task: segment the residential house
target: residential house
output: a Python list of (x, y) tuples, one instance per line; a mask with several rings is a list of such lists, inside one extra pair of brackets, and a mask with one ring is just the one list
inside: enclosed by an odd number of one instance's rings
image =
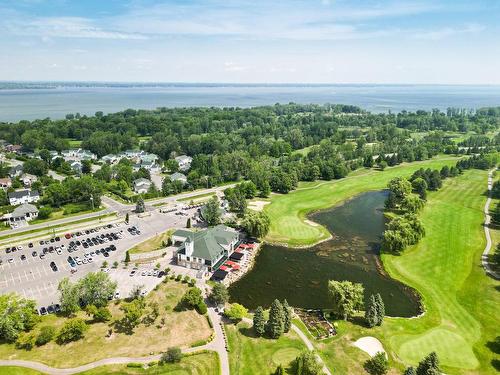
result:
[(27, 222), (32, 220), (38, 217), (38, 211), (37, 207), (28, 203), (24, 203), (19, 206), (15, 208), (11, 214), (4, 215), (4, 218), (9, 220), (11, 225), (15, 223), (23, 222)]
[(22, 146), (20, 145), (16, 145), (8, 144), (4, 147), (7, 152), (20, 153), (22, 149)]
[(113, 154), (109, 154), (104, 156), (100, 159), (104, 162), (109, 164), (113, 164), (117, 163), (120, 159), (118, 155)]
[(25, 203), (31, 203), (36, 202), (38, 201), (40, 197), (38, 191), (35, 190), (33, 191), (26, 189), (21, 189), (23, 190), (19, 190), (12, 192), (8, 193), (9, 203), (14, 206)]
[(152, 185), (151, 181), (145, 178), (140, 178), (135, 180), (134, 180), (133, 184), (135, 193), (140, 194), (147, 193)]
[(175, 157), (175, 159), (179, 166), (179, 170), (184, 172), (190, 169), (192, 160), (192, 157), (186, 155), (183, 155)]
[(233, 229), (223, 225), (218, 226), (197, 232), (193, 232), (188, 230), (178, 230), (173, 233), (172, 239), (178, 246), (176, 256), (178, 264), (185, 267), (195, 269), (206, 269), (209, 271), (215, 271), (232, 253), (239, 243), (239, 232)]
[(21, 164), (16, 165), (12, 166), (9, 172), (9, 176), (12, 178), (19, 177), (23, 172), (23, 165)]
[(20, 177), (20, 178), (25, 188), (31, 187), (32, 183), (38, 180), (38, 177), (34, 175), (26, 173), (23, 173)]
[(0, 188), (1, 188), (5, 191), (7, 191), (11, 186), (12, 188), (12, 182), (11, 178), (7, 177), (5, 178), (0, 178)]
[(78, 148), (78, 149), (63, 150), (61, 153), (63, 158), (67, 161), (74, 160), (82, 161), (83, 160), (93, 160), (97, 159), (97, 156), (93, 153), (88, 150), (86, 150)]
[(187, 179), (185, 175), (181, 173), (177, 172), (175, 173), (174, 173), (169, 177), (171, 182), (177, 181), (181, 181), (184, 185), (187, 183)]
[(82, 163), (78, 160), (72, 160), (68, 161), (73, 171), (77, 174), (81, 174), (82, 170)]

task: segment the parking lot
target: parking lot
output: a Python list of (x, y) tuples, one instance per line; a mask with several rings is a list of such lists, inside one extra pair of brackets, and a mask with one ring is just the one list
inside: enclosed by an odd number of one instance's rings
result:
[[(36, 300), (40, 306), (50, 305), (58, 302), (59, 295), (57, 289), (58, 284), (62, 278), (67, 277), (74, 281), (84, 276), (89, 272), (98, 271), (105, 260), (108, 264), (108, 268), (111, 268), (115, 261), (120, 262), (124, 260), (126, 250), (149, 238), (170, 228), (185, 226), (186, 216), (154, 212), (149, 216), (141, 218), (131, 217), (131, 221), (128, 226), (124, 223), (108, 228), (97, 227), (98, 231), (86, 233), (68, 239), (62, 236), (60, 240), (41, 245), (38, 241), (30, 248), (27, 243), (20, 244), (22, 249), (7, 254), (4, 248), (0, 252), (0, 258), (3, 262), (0, 266), (0, 293), (16, 292), (24, 297)], [(109, 273), (112, 278), (119, 282), (119, 289), (123, 296), (135, 285), (143, 285), (149, 290), (157, 284), (153, 282), (154, 277), (140, 275), (133, 278), (129, 276), (130, 270), (122, 270), (120, 265), (116, 270), (110, 269)], [(120, 234), (121, 238), (85, 248), (81, 245), (69, 254), (68, 248), (71, 241), (82, 240), (108, 234), (110, 233)], [(93, 255), (91, 263), (85, 255), (108, 247), (112, 245), (116, 246), (116, 250), (107, 252), (106, 258), (100, 250), (98, 255)], [(68, 261), (68, 256), (80, 258), (82, 264), (71, 267)], [(45, 254), (44, 260), (39, 258), (43, 248), (54, 247), (54, 252)], [(126, 229), (134, 226), (139, 229), (140, 234), (132, 234)], [(50, 267), (53, 261), (57, 267), (57, 272)], [(61, 247), (58, 255), (55, 247)], [(87, 259), (87, 263), (83, 265), (83, 259)], [(37, 255), (32, 255), (32, 251), (36, 251)], [(20, 258), (24, 255), (25, 259)]]

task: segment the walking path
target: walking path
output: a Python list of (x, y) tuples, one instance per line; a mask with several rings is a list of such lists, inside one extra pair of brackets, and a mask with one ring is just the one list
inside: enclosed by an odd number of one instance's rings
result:
[(494, 170), (490, 170), (488, 176), (488, 197), (486, 203), (484, 207), (485, 220), (484, 224), (484, 228), (486, 239), (486, 245), (481, 258), (482, 265), (485, 270), (486, 274), (487, 274), (496, 279), (500, 279), (500, 275), (491, 269), (488, 262), (488, 257), (492, 246), (492, 242), (489, 227), (491, 221), (491, 217), (489, 213), (490, 206), (491, 202), (491, 193), (493, 182), (493, 174)]

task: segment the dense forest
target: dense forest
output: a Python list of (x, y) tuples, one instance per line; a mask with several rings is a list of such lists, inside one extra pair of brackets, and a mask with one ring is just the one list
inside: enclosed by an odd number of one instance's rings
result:
[[(70, 147), (70, 140), (81, 141), (81, 147), (96, 153), (99, 157), (133, 148), (141, 148), (159, 156), (167, 172), (176, 171), (171, 157), (183, 154), (191, 155), (193, 159), (185, 186), (165, 180), (161, 191), (151, 189), (150, 196), (174, 194), (183, 189), (215, 186), (220, 183), (245, 179), (253, 181), (259, 191), (265, 194), (270, 191), (285, 193), (295, 188), (299, 181), (327, 180), (345, 177), (351, 171), (364, 166), (383, 168), (401, 163), (427, 159), (439, 153), (486, 153), (497, 148), (500, 143), (500, 136), (492, 138), (485, 135), (500, 126), (500, 107), (475, 110), (448, 109), (445, 113), (437, 110), (410, 112), (373, 114), (354, 106), (342, 105), (304, 105), (292, 104), (249, 108), (159, 108), (155, 110), (128, 110), (108, 115), (98, 112), (93, 116), (67, 115), (65, 120), (47, 119), (14, 123), (0, 123), (0, 138), (14, 144), (21, 144), (24, 149), (48, 156), (47, 150), (61, 151)], [(148, 177), (147, 171), (132, 173), (132, 167), (124, 160), (119, 164), (96, 173), (93, 178), (117, 192), (131, 186), (132, 180), (137, 177)], [(450, 132), (471, 132), (475, 133), (458, 144), (453, 141)], [(47, 158), (47, 167), (58, 170)], [(90, 173), (90, 168), (86, 166), (84, 173)]]

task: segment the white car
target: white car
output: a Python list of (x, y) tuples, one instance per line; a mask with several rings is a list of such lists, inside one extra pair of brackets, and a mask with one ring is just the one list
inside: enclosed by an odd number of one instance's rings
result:
[(88, 259), (86, 258), (85, 258), (82, 260), (83, 264), (87, 264), (88, 263)]
[(24, 248), (20, 245), (18, 246), (17, 247), (18, 250), (22, 250)]
[(118, 299), (120, 298), (120, 293), (118, 290), (115, 294), (115, 298)]
[(78, 265), (82, 265), (83, 264), (82, 260), (76, 260), (76, 264)]
[(61, 249), (57, 249), (56, 251), (58, 255), (61, 255), (62, 254), (62, 250)]

